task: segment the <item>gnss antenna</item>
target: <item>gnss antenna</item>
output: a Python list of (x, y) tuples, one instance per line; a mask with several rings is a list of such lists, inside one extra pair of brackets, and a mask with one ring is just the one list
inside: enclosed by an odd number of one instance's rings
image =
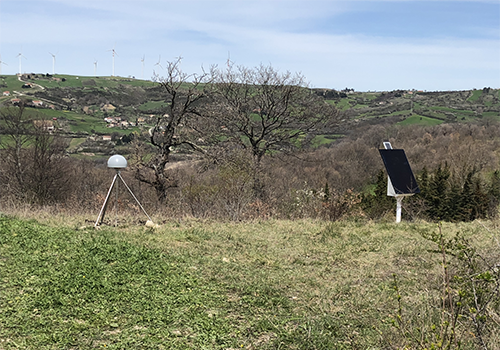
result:
[(136, 197), (126, 183), (120, 173), (123, 168), (124, 170), (127, 166), (127, 160), (123, 156), (119, 155), (112, 155), (108, 160), (107, 164), (108, 168), (116, 169), (116, 173), (109, 189), (103, 205), (98, 217), (95, 223), (94, 227), (99, 227), (103, 220), (105, 215), (106, 210), (110, 197), (110, 195), (115, 185), (118, 178), (122, 181), (128, 191), (148, 218), (152, 223), (152, 220), (146, 212)]

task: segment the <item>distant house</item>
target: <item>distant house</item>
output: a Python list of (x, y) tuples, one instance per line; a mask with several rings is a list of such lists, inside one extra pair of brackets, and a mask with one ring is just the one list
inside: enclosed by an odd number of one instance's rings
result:
[(39, 107), (43, 106), (43, 101), (39, 100), (36, 100), (32, 102), (34, 106)]
[(30, 83), (26, 83), (22, 85), (22, 88), (32, 88), (32, 84)]
[(106, 104), (101, 107), (101, 110), (104, 112), (115, 112), (113, 111), (117, 108), (116, 107), (109, 103)]
[(14, 105), (20, 105), (18, 104), (22, 101), (18, 98), (13, 98), (12, 100), (11, 98), (11, 103)]
[(3, 94), (3, 96), (10, 96), (10, 92), (8, 91), (4, 91)]
[(50, 132), (50, 131), (54, 131), (54, 124), (53, 120), (34, 120), (33, 123), (36, 127)]
[(102, 138), (103, 141), (110, 141), (112, 140), (112, 136), (110, 135), (103, 135)]

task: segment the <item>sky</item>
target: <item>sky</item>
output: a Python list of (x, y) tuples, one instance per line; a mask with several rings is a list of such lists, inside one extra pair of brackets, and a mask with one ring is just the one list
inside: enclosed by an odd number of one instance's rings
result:
[(182, 57), (181, 67), (184, 72), (198, 74), (214, 65), (225, 67), (228, 59), (236, 65), (250, 68), (268, 64), (278, 71), (302, 73), (312, 88), (353, 89), (357, 91), (389, 91), (399, 89), (414, 89), (428, 91), (464, 90), (487, 87), (500, 88), (500, 0), (437, 1), (431, 0), (251, 0), (0, 0), (0, 72), (5, 75), (23, 72), (67, 74), (81, 76), (117, 76), (151, 80), (156, 72), (161, 77), (167, 62)]

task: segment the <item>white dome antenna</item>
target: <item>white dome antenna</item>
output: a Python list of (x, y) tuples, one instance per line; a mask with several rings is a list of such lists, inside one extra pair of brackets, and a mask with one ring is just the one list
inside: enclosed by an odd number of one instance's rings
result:
[(112, 156), (108, 159), (108, 160), (107, 164), (108, 168), (121, 169), (123, 169), (127, 167), (127, 160), (122, 156), (117, 154)]

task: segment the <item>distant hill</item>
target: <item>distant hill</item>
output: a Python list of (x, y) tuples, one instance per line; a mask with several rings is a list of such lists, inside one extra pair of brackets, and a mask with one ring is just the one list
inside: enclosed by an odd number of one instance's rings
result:
[(315, 90), (317, 94), (323, 95), (328, 101), (347, 113), (350, 119), (361, 119), (380, 118), (398, 116), (399, 124), (421, 124), (426, 125), (438, 123), (468, 121), (480, 118), (491, 118), (500, 120), (500, 89), (485, 88), (481, 90), (453, 91), (442, 91), (432, 92), (399, 90), (388, 92), (329, 92), (332, 90)]
[[(82, 151), (88, 138), (110, 141), (106, 135), (114, 134), (113, 143), (122, 136), (146, 128), (156, 114), (165, 113), (164, 92), (157, 83), (137, 79), (116, 77), (83, 77), (67, 75), (25, 74), (20, 77), (12, 75), (0, 77), (0, 104), (9, 105), (13, 99), (22, 97), (31, 103), (31, 107), (55, 120), (59, 131), (74, 139), (70, 147), (75, 152)], [(332, 142), (338, 137), (355, 130), (357, 126), (366, 124), (433, 125), (444, 123), (460, 123), (483, 119), (500, 120), (500, 89), (485, 88), (481, 90), (453, 91), (437, 91), (433, 92), (400, 90), (385, 92), (357, 92), (351, 89), (340, 91), (329, 89), (313, 89), (312, 92), (322, 97), (329, 103), (334, 105), (344, 113), (343, 122), (334, 130), (325, 130), (325, 135), (317, 139), (315, 145), (320, 145)], [(105, 152), (111, 152), (108, 148), (104, 147)]]

